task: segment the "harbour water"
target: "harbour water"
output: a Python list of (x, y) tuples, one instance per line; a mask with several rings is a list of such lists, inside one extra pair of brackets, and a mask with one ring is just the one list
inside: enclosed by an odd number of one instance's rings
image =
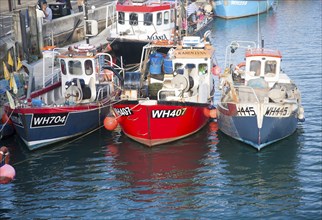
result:
[[(5, 145), (11, 150), (11, 164), (16, 170), (16, 179), (8, 185), (0, 185), (0, 219), (167, 219), (320, 219), (322, 215), (322, 90), (321, 0), (280, 0), (276, 12), (259, 15), (259, 27), (267, 47), (280, 49), (283, 55), (282, 69), (294, 80), (302, 93), (302, 101), (305, 111), (306, 121), (299, 124), (296, 132), (289, 137), (265, 148), (259, 152), (251, 147), (230, 138), (219, 131), (215, 122), (211, 122), (198, 133), (180, 141), (152, 148), (147, 148), (129, 139), (118, 130), (111, 132), (101, 129), (81, 138), (33, 152), (28, 151), (19, 138), (15, 137), (1, 141), (1, 145)], [(224, 66), (225, 47), (233, 40), (257, 40), (258, 26), (258, 18), (254, 17), (232, 20), (216, 19), (209, 27), (212, 31), (212, 41), (216, 48), (216, 55), (219, 65)]]

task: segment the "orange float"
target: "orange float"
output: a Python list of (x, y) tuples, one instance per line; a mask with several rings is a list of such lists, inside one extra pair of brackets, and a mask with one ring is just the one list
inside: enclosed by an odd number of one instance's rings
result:
[(115, 117), (113, 116), (107, 116), (104, 120), (104, 125), (105, 129), (112, 131), (113, 130), (117, 127), (118, 123)]

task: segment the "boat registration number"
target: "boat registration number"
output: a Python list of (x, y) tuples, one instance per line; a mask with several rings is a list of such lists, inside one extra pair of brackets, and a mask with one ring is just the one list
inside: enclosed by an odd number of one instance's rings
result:
[(187, 108), (180, 108), (182, 109), (165, 110), (152, 110), (152, 118), (170, 118), (182, 116), (185, 114)]
[(68, 117), (68, 113), (59, 113), (55, 114), (46, 115), (42, 114), (33, 114), (31, 122), (31, 127), (35, 128), (38, 127), (57, 126), (61, 126), (65, 125), (66, 122)]
[(114, 108), (114, 111), (118, 114), (116, 115), (123, 116), (128, 116), (133, 114), (133, 113), (130, 108), (131, 107), (125, 107), (123, 108)]

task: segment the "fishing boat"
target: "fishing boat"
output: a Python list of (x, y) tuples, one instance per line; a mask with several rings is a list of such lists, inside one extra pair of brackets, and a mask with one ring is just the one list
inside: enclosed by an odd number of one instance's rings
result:
[[(30, 150), (34, 150), (44, 146), (78, 136), (94, 130), (102, 125), (105, 117), (109, 113), (111, 104), (118, 94), (118, 85), (121, 81), (122, 68), (114, 64), (111, 55), (106, 53), (99, 53), (94, 46), (87, 44), (80, 45), (67, 48), (55, 48), (51, 47), (43, 52), (42, 78), (43, 82), (42, 87), (32, 92), (28, 90), (27, 95), (17, 99), (8, 94), (9, 101), (4, 106), (5, 113), (10, 117), (17, 134), (25, 143)], [(34, 73), (30, 73), (31, 78)]]
[(277, 0), (214, 0), (214, 8), (215, 16), (226, 19), (231, 19), (250, 16), (255, 15), (266, 12), (277, 4)]
[[(246, 143), (254, 147), (259, 150), (268, 145), (289, 136), (296, 130), (298, 122), (304, 122), (304, 110), (301, 104), (301, 95), (299, 89), (281, 69), (282, 53), (278, 50), (274, 50), (256, 46), (256, 43), (252, 42), (234, 41), (226, 48), (226, 68), (220, 82), (222, 93), (217, 106), (217, 117), (219, 129), (224, 133), (236, 139)], [(246, 62), (235, 63), (231, 60), (237, 60), (237, 57)], [(244, 55), (240, 56), (241, 52)]]
[[(146, 0), (120, 0), (116, 2), (115, 10), (116, 12), (116, 19), (108, 29), (108, 34), (107, 41), (109, 42), (110, 48), (115, 54), (118, 57), (122, 56), (123, 62), (127, 65), (139, 64), (143, 46), (150, 42), (157, 40), (168, 41), (172, 42), (177, 30), (186, 30), (187, 26), (185, 6), (184, 2), (180, 0), (154, 0), (150, 1)], [(199, 21), (194, 30), (189, 34), (193, 35), (202, 30), (212, 19), (212, 8), (205, 4), (206, 11), (202, 12), (204, 16), (200, 17)]]
[[(165, 44), (158, 42), (153, 42), (144, 46), (139, 70), (135, 72), (125, 72), (124, 84), (121, 97), (118, 102), (113, 104), (113, 109), (120, 127), (126, 136), (149, 147), (174, 141), (186, 137), (195, 133), (205, 126), (209, 118), (209, 110), (213, 107), (212, 103), (214, 92), (214, 79), (212, 75), (212, 69), (214, 66), (214, 49), (207, 37), (201, 38), (197, 36), (184, 36), (180, 44)], [(162, 52), (167, 51), (167, 55)], [(205, 36), (209, 35), (208, 31)]]

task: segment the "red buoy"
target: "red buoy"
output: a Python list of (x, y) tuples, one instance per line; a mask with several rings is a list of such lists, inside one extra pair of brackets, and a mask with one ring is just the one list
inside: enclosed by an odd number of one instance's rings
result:
[(104, 125), (105, 129), (112, 131), (113, 130), (117, 127), (118, 123), (115, 117), (111, 116), (107, 116), (104, 120)]
[(6, 184), (11, 182), (14, 178), (16, 174), (15, 170), (12, 166), (8, 164), (4, 164), (4, 165), (0, 167), (0, 184)]
[(11, 165), (7, 164), (9, 163), (9, 152), (7, 148), (8, 147), (2, 146), (0, 149), (0, 184), (6, 184), (10, 182), (14, 179), (16, 172), (15, 174), (15, 170)]
[(215, 109), (211, 109), (209, 113), (209, 114), (212, 119), (216, 119), (217, 117), (217, 110)]

